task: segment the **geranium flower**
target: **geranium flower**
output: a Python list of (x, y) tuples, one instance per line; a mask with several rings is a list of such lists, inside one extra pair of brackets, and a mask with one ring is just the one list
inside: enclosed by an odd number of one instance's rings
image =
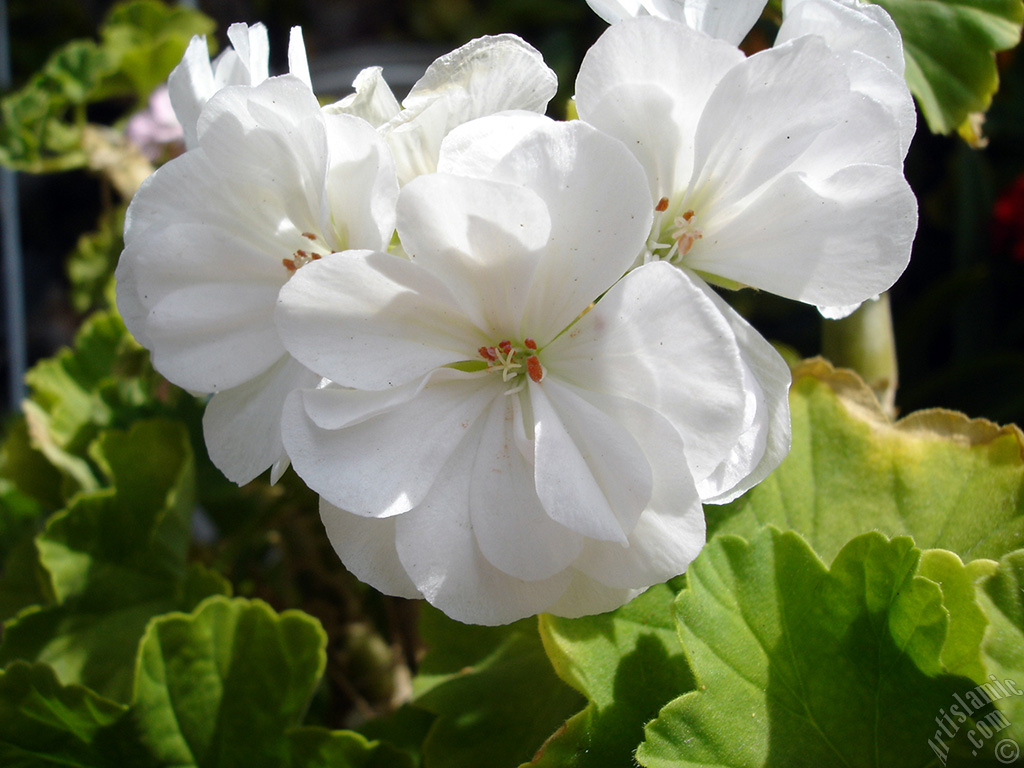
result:
[(339, 112), (359, 116), (376, 126), (386, 138), (395, 158), (400, 183), (404, 184), (417, 176), (435, 171), (442, 139), (455, 127), (471, 120), (508, 110), (522, 110), (543, 113), (557, 89), (556, 75), (544, 64), (541, 53), (513, 34), (478, 38), (433, 62), (400, 105), (384, 79), (380, 67), (365, 68), (354, 81), (355, 93), (324, 109), (329, 112)]
[[(190, 149), (197, 145), (197, 125), (202, 108), (216, 92), (225, 87), (235, 85), (258, 85), (269, 78), (269, 45), (266, 27), (261, 22), (248, 27), (244, 22), (230, 25), (227, 34), (231, 47), (221, 52), (211, 64), (206, 36), (193, 36), (182, 60), (169, 75), (168, 88), (173, 108), (184, 132), (186, 148)], [(288, 56), (290, 72), (311, 88), (311, 81), (300, 27), (292, 27), (290, 34)]]
[(398, 187), (388, 149), (374, 129), (357, 117), (324, 115), (307, 85), (291, 75), (267, 80), (257, 87), (235, 86), (219, 90), (205, 106), (198, 122), (197, 147), (155, 171), (134, 197), (126, 218), (125, 245), (116, 273), (118, 306), (131, 333), (152, 352), (153, 366), (171, 381), (194, 392), (215, 393), (205, 413), (204, 428), (211, 459), (231, 480), (242, 484), (274, 464), (274, 479), (287, 465), (279, 427), (282, 402), (292, 387), (315, 385), (320, 378), (287, 356), (273, 319), (279, 289), (308, 263), (354, 247), (386, 249), (393, 232)]
[(901, 129), (890, 109), (851, 86), (846, 63), (816, 35), (803, 35), (747, 58), (732, 45), (691, 30), (683, 24), (647, 17), (626, 20), (610, 27), (587, 54), (576, 84), (579, 117), (623, 141), (647, 171), (652, 206), (657, 213), (642, 260), (664, 259), (724, 287), (750, 286), (823, 307), (854, 305), (888, 289), (906, 266), (916, 226), (916, 201), (902, 173)]
[(521, 113), (483, 118), (455, 130), (441, 146), (438, 173), (416, 178), (403, 188), (398, 205), (398, 232), (408, 257), (362, 250), (308, 265), (281, 290), (278, 320), (284, 342), (292, 355), (334, 384), (292, 393), (286, 405), (283, 434), (293, 465), (309, 486), (322, 495), (322, 515), (331, 541), (352, 573), (387, 594), (424, 598), (461, 621), (495, 625), (542, 611), (572, 616), (613, 609), (647, 587), (682, 572), (704, 544), (704, 525), (698, 489), (726, 465), (743, 476), (759, 468), (766, 450), (763, 430), (749, 422), (773, 409), (750, 407), (751, 397), (785, 403), (788, 371), (771, 391), (749, 386), (752, 365), (786, 369), (778, 355), (749, 359), (735, 327), (714, 300), (684, 272), (657, 262), (626, 273), (648, 235), (652, 216), (643, 169), (619, 142), (578, 121), (564, 124)]

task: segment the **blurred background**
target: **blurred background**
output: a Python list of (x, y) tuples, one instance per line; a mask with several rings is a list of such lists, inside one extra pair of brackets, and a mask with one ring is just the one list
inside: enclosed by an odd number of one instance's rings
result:
[[(1012, 51), (999, 57), (1002, 83), (983, 128), (988, 146), (973, 149), (957, 136), (933, 136), (921, 120), (905, 167), (920, 202), (921, 222), (910, 267), (891, 292), (901, 381), (895, 400), (900, 413), (928, 407), (947, 407), (1000, 422), (1024, 422), (1024, 63)], [(383, 64), (386, 78), (400, 97), (435, 57), (482, 34), (517, 33), (538, 48), (559, 77), (561, 91), (550, 107), (553, 116), (563, 117), (579, 60), (606, 26), (582, 0), (199, 0), (190, 4), (214, 19), (220, 49), (229, 23), (262, 21), (269, 27), (273, 73), (284, 71), (289, 27), (302, 25), (316, 92), (342, 96), (361, 67)], [(71, 342), (84, 306), (72, 300), (64, 263), (82, 234), (92, 230), (112, 195), (99, 176), (78, 170), (37, 176), (27, 173), (17, 174), (29, 365)], [(99, 0), (7, 0), (11, 40), (11, 80), (15, 89), (40, 68), (55, 48), (71, 39), (92, 37), (112, 3)], [(747, 291), (727, 297), (767, 336), (805, 357), (821, 352), (822, 322), (813, 308)], [(126, 107), (115, 101), (89, 105), (89, 121), (112, 122)], [(754, 46), (771, 42), (772, 23), (763, 21), (752, 38)], [(3, 370), (2, 404), (9, 403), (8, 371)]]

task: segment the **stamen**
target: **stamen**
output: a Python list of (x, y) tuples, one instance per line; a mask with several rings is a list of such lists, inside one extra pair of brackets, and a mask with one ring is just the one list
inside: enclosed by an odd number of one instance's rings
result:
[(314, 233), (304, 232), (300, 235), (312, 241), (316, 241), (317, 237)]
[(544, 376), (543, 368), (538, 357), (534, 355), (527, 358), (527, 368), (530, 379), (536, 382), (540, 382)]
[(514, 385), (505, 391), (506, 395), (514, 394), (523, 390), (527, 383), (525, 373), (533, 381), (540, 382), (544, 375), (544, 369), (537, 354), (529, 354), (538, 350), (538, 345), (533, 338), (525, 338), (521, 345), (515, 345), (509, 340), (502, 340), (495, 346), (480, 346), (476, 352), (488, 363), (487, 371), (501, 372), (503, 382), (510, 382)]
[[(677, 247), (672, 249), (680, 256), (685, 256), (692, 248), (696, 241), (703, 238), (703, 231), (697, 228), (694, 221), (695, 211), (689, 210), (682, 215), (676, 218), (674, 222), (676, 229), (672, 232), (672, 236), (676, 243)], [(671, 253), (669, 258), (675, 254)]]
[(662, 197), (659, 201), (655, 207), (655, 211), (660, 212), (666, 211), (669, 205), (669, 197)]
[(282, 259), (283, 266), (291, 272), (294, 272), (303, 266), (313, 261), (321, 259), (323, 255), (316, 253), (310, 253), (304, 250), (300, 249), (293, 254), (293, 259)]

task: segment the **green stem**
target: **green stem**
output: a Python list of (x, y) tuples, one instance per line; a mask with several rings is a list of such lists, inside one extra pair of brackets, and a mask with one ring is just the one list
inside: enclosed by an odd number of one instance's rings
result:
[(822, 338), (823, 354), (836, 365), (852, 369), (858, 372), (875, 393), (884, 411), (891, 416), (895, 415), (895, 396), (898, 380), (898, 368), (890, 303), (888, 293), (884, 293), (876, 300), (866, 302), (851, 315), (840, 320), (824, 320)]

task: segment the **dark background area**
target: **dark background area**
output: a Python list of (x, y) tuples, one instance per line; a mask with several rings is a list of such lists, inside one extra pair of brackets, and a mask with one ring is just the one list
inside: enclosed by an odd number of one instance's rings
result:
[[(1024, 183), (1015, 184), (1024, 172), (1024, 62), (1011, 51), (999, 58), (1003, 81), (984, 128), (991, 143), (983, 150), (970, 149), (959, 137), (932, 136), (922, 119), (905, 168), (920, 201), (921, 222), (910, 267), (891, 292), (900, 366), (899, 411), (941, 406), (1003, 422), (1024, 422)], [(580, 58), (606, 26), (582, 0), (200, 0), (198, 8), (215, 19), (221, 47), (229, 23), (263, 21), (270, 30), (272, 72), (284, 71), (289, 27), (302, 25), (317, 93), (343, 95), (342, 89), (363, 66), (385, 64), (385, 76), (399, 92), (435, 57), (482, 34), (517, 33), (538, 48), (559, 77), (560, 95), (552, 104), (552, 114), (561, 117)], [(80, 235), (93, 229), (102, 204), (100, 183), (85, 172), (34, 176), (19, 174), (30, 363), (69, 343), (80, 319), (69, 306), (63, 263)], [(12, 41), (13, 74), (16, 88), (44, 62), (52, 50), (70, 39), (93, 36), (110, 3), (97, 0), (8, 0)], [(748, 291), (734, 296), (737, 305), (765, 335), (809, 356), (819, 353), (821, 320), (813, 308)]]

